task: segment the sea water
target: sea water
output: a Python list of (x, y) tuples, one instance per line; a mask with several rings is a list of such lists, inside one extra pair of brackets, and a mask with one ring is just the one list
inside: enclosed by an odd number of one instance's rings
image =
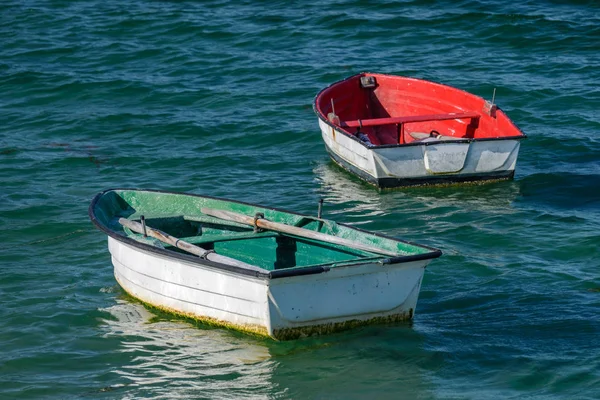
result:
[[(449, 399), (600, 399), (600, 17), (598, 1), (541, 0), (514, 3), (496, 0), (349, 1), (58, 1), (4, 0), (0, 8), (0, 398), (114, 398)], [(194, 323), (150, 310), (127, 297), (115, 282), (105, 235), (92, 226), (86, 211), (94, 194), (110, 187), (131, 187), (193, 192), (316, 214), (320, 197), (325, 199), (323, 217), (442, 249), (444, 255), (428, 266), (413, 323), (369, 327), (333, 335), (288, 342), (276, 342)], [(496, 89), (495, 101), (528, 136), (521, 147), (515, 180), (485, 184), (426, 187), (380, 192), (335, 166), (327, 156), (312, 107), (314, 96), (327, 85), (363, 70), (416, 77), (452, 85), (490, 100)]]

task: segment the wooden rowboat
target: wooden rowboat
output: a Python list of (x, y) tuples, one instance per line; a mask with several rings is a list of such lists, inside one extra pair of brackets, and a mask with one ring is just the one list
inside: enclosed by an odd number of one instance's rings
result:
[(88, 210), (93, 223), (107, 235), (116, 280), (127, 293), (147, 304), (171, 312), (219, 325), (280, 339), (289, 339), (341, 330), (364, 324), (405, 320), (413, 317), (425, 267), (432, 259), (442, 255), (439, 250), (364, 231), (328, 220), (245, 203), (197, 195), (147, 190), (113, 189), (96, 194)]
[(319, 119), (319, 125), (326, 148), (333, 160), (344, 168), (370, 183), (382, 188), (402, 186), (513, 178), (521, 140), (527, 137), (496, 105), (470, 93), (444, 85), (414, 78), (368, 73), (362, 73), (333, 84), (320, 92), (315, 98), (314, 109)]

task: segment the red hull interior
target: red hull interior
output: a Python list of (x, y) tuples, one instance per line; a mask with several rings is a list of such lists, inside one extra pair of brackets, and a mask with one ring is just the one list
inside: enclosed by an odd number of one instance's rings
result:
[[(359, 130), (367, 134), (373, 145), (394, 145), (411, 143), (417, 140), (411, 136), (411, 132), (428, 133), (435, 131), (444, 136), (480, 139), (488, 138), (521, 137), (525, 136), (499, 108), (490, 114), (484, 110), (486, 105), (484, 99), (464, 91), (452, 87), (418, 79), (378, 74), (365, 73), (351, 77), (335, 84), (322, 91), (315, 100), (316, 111), (327, 121), (328, 114), (332, 112), (332, 98), (335, 112), (339, 119), (339, 125), (336, 120), (334, 124), (350, 134), (354, 134)], [(362, 76), (375, 77), (376, 84), (374, 88), (363, 88), (360, 82)], [(462, 119), (452, 118), (452, 114), (464, 114)], [(355, 127), (360, 124), (362, 128)]]

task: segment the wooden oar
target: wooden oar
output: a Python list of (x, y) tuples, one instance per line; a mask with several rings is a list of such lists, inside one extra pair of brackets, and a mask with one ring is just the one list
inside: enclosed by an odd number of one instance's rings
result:
[[(263, 218), (256, 219), (256, 226), (263, 229), (285, 233), (301, 237), (312, 239), (329, 243), (341, 245), (374, 253), (392, 256), (397, 256), (399, 252), (394, 252), (368, 245), (326, 234), (321, 233), (298, 227), (270, 221)], [(254, 217), (250, 217), (245, 215), (229, 211), (206, 208), (201, 208), (201, 213), (226, 220), (242, 223), (247, 225), (254, 226), (255, 222)]]
[(226, 256), (220, 255), (211, 250), (207, 250), (200, 247), (177, 238), (159, 230), (150, 227), (146, 225), (144, 230), (144, 226), (138, 222), (119, 217), (119, 223), (124, 226), (135, 232), (151, 236), (163, 242), (190, 253), (202, 258), (212, 261), (258, 271), (263, 272), (269, 272), (263, 269)]

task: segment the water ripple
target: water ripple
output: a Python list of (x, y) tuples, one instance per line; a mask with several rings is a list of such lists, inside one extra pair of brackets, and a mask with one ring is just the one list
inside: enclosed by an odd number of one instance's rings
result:
[[(356, 0), (293, 3), (277, 1), (261, 6), (252, 1), (42, 2), (8, 0), (0, 14), (0, 105), (3, 117), (0, 151), (1, 292), (4, 306), (0, 311), (0, 391), (2, 398), (114, 398), (366, 398), (457, 398), (599, 398), (597, 309), (600, 304), (598, 273), (600, 205), (599, 158), (600, 55), (600, 7), (598, 1), (529, 0), (516, 4), (491, 0), (367, 2)], [(325, 198), (325, 217), (443, 249), (444, 256), (429, 265), (414, 323), (368, 328), (323, 338), (287, 343), (272, 343), (151, 314), (126, 298), (115, 284), (105, 239), (87, 220), (87, 205), (94, 194), (108, 187), (144, 187), (220, 196), (315, 214), (319, 198)], [(490, 99), (495, 88), (497, 102), (529, 137), (522, 145), (515, 181), (484, 185), (417, 188), (379, 192), (329, 162), (310, 103), (319, 89), (362, 70), (412, 76), (449, 84)]]

